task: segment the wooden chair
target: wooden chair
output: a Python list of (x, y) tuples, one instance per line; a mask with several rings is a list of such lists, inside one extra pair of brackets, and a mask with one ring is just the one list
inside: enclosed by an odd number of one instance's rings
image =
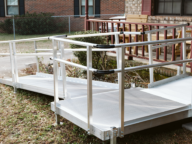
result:
[[(127, 15), (126, 18), (126, 22), (130, 22), (141, 23), (145, 23), (147, 22), (148, 16), (146, 15)], [(135, 24), (131, 24), (131, 31), (134, 32), (136, 31), (135, 28)], [(129, 43), (129, 35), (125, 35), (125, 42), (128, 43)], [(138, 25), (138, 30), (136, 30), (140, 32), (142, 31), (142, 25)], [(138, 42), (141, 42), (142, 40), (142, 36), (140, 35), (138, 35)], [(125, 31), (130, 31), (129, 29), (129, 25), (125, 25)], [(119, 38), (121, 42), (123, 39), (123, 35), (120, 35)], [(136, 35), (131, 35), (133, 39), (134, 37), (134, 42), (136, 39)], [(147, 41), (147, 35), (144, 35), (144, 41)], [(145, 49), (145, 51), (148, 52), (148, 47), (146, 44)], [(119, 31), (123, 31), (123, 27), (119, 27)], [(145, 32), (148, 29), (145, 25), (144, 30)], [(136, 54), (136, 49), (134, 46), (134, 54)], [(140, 48), (141, 48), (141, 46), (137, 47)], [(128, 48), (127, 49), (128, 51)]]

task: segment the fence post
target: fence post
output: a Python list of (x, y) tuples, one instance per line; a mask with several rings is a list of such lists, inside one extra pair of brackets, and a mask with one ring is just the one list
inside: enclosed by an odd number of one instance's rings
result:
[(68, 17), (69, 23), (69, 35), (71, 32), (70, 28), (71, 29), (70, 25), (71, 21), (70, 20), (70, 16)]
[[(149, 57), (149, 65), (153, 64), (153, 59), (152, 46), (151, 44), (148, 45)], [(150, 83), (151, 85), (154, 81), (153, 72), (153, 68), (150, 68)], [(152, 41), (151, 33), (148, 33), (148, 41)]]
[[(185, 40), (182, 44), (183, 52), (183, 60), (186, 60), (186, 42)], [(182, 29), (182, 38), (186, 38), (186, 26), (183, 26)], [(186, 63), (183, 63), (183, 74), (187, 73), (186, 72)]]
[(54, 100), (55, 110), (55, 114), (56, 124), (59, 125), (60, 123), (60, 118), (58, 114), (57, 113), (57, 102), (59, 102), (58, 89), (58, 63), (55, 59), (57, 58), (57, 46), (55, 40), (52, 40), (53, 48), (53, 56), (54, 70)]
[(92, 120), (92, 107), (93, 109), (92, 102), (92, 71), (89, 70), (92, 68), (92, 47), (88, 46), (87, 47), (87, 110), (88, 114), (87, 112), (88, 116), (88, 134), (91, 134), (92, 132), (91, 128)]
[(13, 16), (13, 29), (14, 39), (15, 41), (15, 25), (14, 14)]

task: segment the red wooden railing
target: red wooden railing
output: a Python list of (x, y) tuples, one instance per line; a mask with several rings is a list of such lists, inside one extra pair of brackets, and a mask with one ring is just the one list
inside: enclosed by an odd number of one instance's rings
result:
[[(116, 25), (117, 25), (117, 31), (119, 31), (119, 28), (121, 24), (123, 28), (123, 31), (125, 31), (125, 27), (128, 26), (130, 32), (133, 25), (135, 26), (135, 31), (138, 31), (138, 27), (139, 25), (141, 26), (141, 30), (144, 31), (145, 29), (143, 28), (148, 27), (148, 30), (157, 29), (158, 29), (161, 27), (175, 26), (177, 24), (168, 24), (150, 23), (141, 23), (127, 22), (117, 21), (105, 20), (91, 19), (87, 19), (87, 24), (89, 24), (87, 31), (88, 30), (92, 29), (89, 27), (94, 26), (93, 30), (99, 31), (99, 28), (101, 28), (101, 32), (103, 33), (105, 32), (109, 32), (109, 29), (108, 24), (112, 25), (111, 26), (111, 32), (114, 32), (115, 27), (113, 26)], [(136, 49), (136, 53), (134, 54), (132, 54), (131, 47), (128, 48), (128, 53), (125, 54), (127, 55), (129, 60), (130, 60), (134, 57), (137, 57), (143, 59), (148, 59), (148, 57), (146, 55), (145, 48), (146, 47), (142, 46), (142, 53), (143, 54), (139, 55), (138, 47), (134, 48)], [(161, 62), (166, 62), (168, 57), (166, 56), (168, 55), (167, 50), (167, 46), (165, 46), (164, 49), (164, 58), (162, 59), (160, 59), (159, 54), (159, 49), (156, 50), (156, 57), (152, 60), (156, 61)], [(175, 45), (173, 45), (172, 48), (172, 61), (176, 60), (175, 59)], [(172, 37), (173, 39), (176, 38), (176, 29), (173, 29), (172, 32)], [(164, 32), (164, 39), (168, 39), (167, 38), (168, 33), (166, 29)], [(159, 40), (160, 38), (160, 33), (158, 32), (156, 32), (156, 40)], [(114, 44), (114, 36), (111, 36), (111, 44)], [(132, 42), (132, 36), (133, 35), (129, 34), (129, 42)], [(182, 60), (182, 43), (181, 46), (180, 53), (181, 51), (180, 57)], [(138, 42), (138, 36), (135, 36), (135, 42)], [(123, 41), (121, 42), (125, 43), (125, 35), (123, 35)], [(144, 35), (142, 35), (142, 39), (140, 40), (144, 41)], [(191, 46), (191, 59), (192, 57), (192, 44)], [(192, 62), (189, 66), (188, 64), (187, 67), (192, 67)], [(192, 29), (192, 26), (189, 26), (187, 27)], [(191, 31), (191, 35), (192, 37), (192, 33)]]

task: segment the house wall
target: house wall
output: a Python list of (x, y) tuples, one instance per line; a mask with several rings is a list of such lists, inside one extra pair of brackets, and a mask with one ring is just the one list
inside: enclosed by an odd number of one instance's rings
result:
[[(163, 23), (178, 24), (182, 24), (187, 22), (191, 23), (192, 26), (192, 17), (188, 16), (155, 16), (154, 13), (154, 0), (152, 0), (152, 16), (149, 16), (148, 18), (148, 22), (155, 23)], [(125, 14), (129, 15), (130, 14), (135, 14), (140, 15), (142, 12), (142, 0), (125, 0)]]
[[(43, 12), (44, 13), (55, 13), (53, 14), (57, 16), (62, 15), (74, 15), (74, 0), (40, 0), (42, 1), (36, 0), (25, 0), (25, 12), (33, 13), (34, 12), (39, 13)], [(100, 0), (100, 13), (103, 14), (124, 14), (125, 12), (125, 2), (122, 0)], [(84, 17), (76, 18), (72, 17), (70, 18), (71, 22), (71, 31), (75, 31), (84, 30)], [(102, 16), (99, 18), (104, 18), (106, 19), (112, 16)], [(68, 21), (68, 18), (65, 19)]]
[[(74, 15), (74, 0), (25, 0), (25, 13), (29, 12), (30, 13), (35, 13), (33, 12), (39, 13), (43, 12), (44, 13), (55, 13), (53, 14), (57, 16), (66, 15)], [(125, 12), (125, 1), (121, 0), (100, 0), (100, 11), (101, 15), (104, 14), (124, 14)], [(74, 18), (73, 16), (70, 18), (71, 22), (71, 31), (75, 31), (84, 30), (84, 17), (82, 17)], [(99, 18), (107, 19), (113, 16), (102, 16)], [(6, 19), (5, 17), (0, 17), (0, 21), (2, 21)], [(67, 18), (63, 18), (66, 19), (66, 22), (68, 28), (68, 16)]]

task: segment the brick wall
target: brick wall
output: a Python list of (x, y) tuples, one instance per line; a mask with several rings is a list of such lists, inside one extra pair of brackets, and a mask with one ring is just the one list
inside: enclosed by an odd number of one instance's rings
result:
[[(25, 12), (33, 13), (34, 12), (38, 13), (43, 12), (47, 12), (54, 13), (54, 15), (74, 15), (74, 0), (40, 0), (42, 1), (36, 0), (25, 0)], [(125, 12), (125, 2), (122, 0), (101, 0), (101, 6), (100, 10), (101, 14), (124, 14)], [(71, 17), (71, 31), (76, 31), (85, 29), (84, 28), (84, 17), (78, 18)], [(109, 15), (108, 17), (110, 17)]]

